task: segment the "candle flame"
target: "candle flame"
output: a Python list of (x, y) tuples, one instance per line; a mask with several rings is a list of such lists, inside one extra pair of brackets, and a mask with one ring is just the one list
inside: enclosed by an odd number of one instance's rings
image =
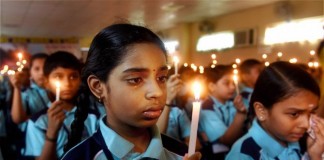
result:
[(310, 53), (311, 56), (314, 56), (315, 55), (315, 51), (313, 50), (311, 50)]
[(283, 53), (282, 52), (278, 52), (277, 56), (280, 57), (282, 57)]
[(238, 77), (235, 73), (233, 76), (233, 80), (235, 84), (238, 84)]
[(21, 59), (22, 59), (22, 53), (19, 52), (18, 54), (18, 58)]
[(60, 82), (58, 81), (55, 82), (56, 88), (60, 88)]
[(235, 61), (238, 65), (241, 61), (239, 58), (236, 58)]
[(201, 84), (200, 83), (196, 81), (196, 82), (193, 83), (193, 90), (195, 98), (195, 100), (199, 100), (201, 91)]
[(173, 59), (174, 63), (177, 64), (179, 63), (179, 58), (176, 56), (174, 56)]

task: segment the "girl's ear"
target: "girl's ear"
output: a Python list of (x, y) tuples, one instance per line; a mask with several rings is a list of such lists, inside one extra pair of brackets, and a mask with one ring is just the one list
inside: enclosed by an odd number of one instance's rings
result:
[(268, 111), (267, 108), (265, 108), (263, 104), (259, 102), (255, 102), (253, 105), (256, 116), (257, 119), (261, 122), (266, 120), (268, 115)]
[(103, 93), (103, 86), (100, 81), (96, 76), (92, 75), (90, 75), (87, 80), (88, 85), (90, 90), (99, 100), (100, 102), (100, 99), (104, 96), (102, 95)]

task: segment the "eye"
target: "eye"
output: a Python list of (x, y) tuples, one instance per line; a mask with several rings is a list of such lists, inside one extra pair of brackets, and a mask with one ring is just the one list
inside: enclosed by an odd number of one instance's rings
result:
[(136, 85), (141, 84), (139, 83), (143, 82), (143, 79), (141, 78), (130, 78), (132, 79), (127, 79), (127, 81), (129, 84)]
[(295, 112), (294, 113), (290, 113), (290, 116), (294, 118), (295, 118), (299, 116), (299, 113)]
[(55, 75), (55, 77), (54, 78), (59, 80), (63, 78), (63, 76), (59, 75)]
[(161, 76), (156, 79), (161, 83), (166, 83), (168, 77), (166, 76)]
[(74, 75), (70, 76), (71, 81), (72, 80), (77, 79), (80, 77), (77, 75)]

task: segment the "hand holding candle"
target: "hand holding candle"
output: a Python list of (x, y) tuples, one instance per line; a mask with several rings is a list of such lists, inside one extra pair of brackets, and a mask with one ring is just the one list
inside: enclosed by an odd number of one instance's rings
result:
[(58, 81), (57, 80), (55, 84), (56, 86), (56, 101), (59, 101), (60, 97), (60, 82)]
[(173, 57), (175, 72), (175, 74), (178, 74), (178, 68), (179, 58), (176, 56)]
[(195, 82), (193, 87), (195, 96), (195, 100), (193, 103), (192, 115), (191, 128), (190, 134), (189, 147), (188, 155), (190, 156), (194, 154), (195, 153), (196, 145), (197, 133), (199, 118), (201, 103), (199, 99), (201, 90), (201, 85), (197, 82)]

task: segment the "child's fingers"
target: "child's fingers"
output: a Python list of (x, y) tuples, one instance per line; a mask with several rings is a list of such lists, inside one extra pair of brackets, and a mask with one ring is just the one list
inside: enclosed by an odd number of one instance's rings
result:
[(195, 152), (194, 154), (189, 157), (188, 154), (185, 154), (184, 158), (182, 159), (185, 160), (200, 160), (202, 156), (200, 152)]
[(317, 135), (320, 134), (322, 136), (324, 136), (324, 120), (316, 116), (314, 116), (314, 120), (316, 124), (314, 127), (313, 127)]

